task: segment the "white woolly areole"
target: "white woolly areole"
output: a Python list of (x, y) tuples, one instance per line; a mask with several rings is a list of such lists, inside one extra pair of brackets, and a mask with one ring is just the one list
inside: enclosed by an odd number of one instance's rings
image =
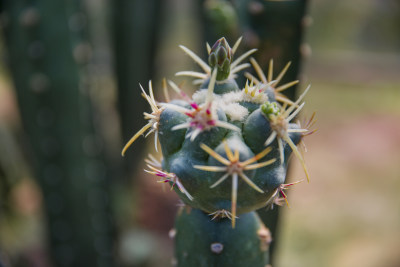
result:
[[(207, 90), (206, 89), (202, 89), (197, 91), (192, 95), (192, 100), (197, 103), (200, 104), (205, 102), (207, 94)], [(214, 98), (215, 100), (215, 96), (214, 94)]]
[[(213, 108), (219, 108), (224, 111), (227, 116), (229, 116), (232, 121), (243, 121), (247, 117), (249, 113), (247, 109), (239, 104), (238, 102), (242, 101), (246, 101), (243, 97), (243, 92), (230, 92), (225, 94), (221, 95), (214, 94), (213, 103)], [(204, 103), (206, 98), (207, 92), (206, 90), (199, 90), (193, 94), (192, 98), (195, 102), (199, 104)]]
[(247, 108), (244, 107), (237, 103), (230, 103), (228, 104), (227, 104), (220, 106), (223, 111), (230, 117), (232, 121), (242, 121), (247, 117), (249, 113), (247, 109)]

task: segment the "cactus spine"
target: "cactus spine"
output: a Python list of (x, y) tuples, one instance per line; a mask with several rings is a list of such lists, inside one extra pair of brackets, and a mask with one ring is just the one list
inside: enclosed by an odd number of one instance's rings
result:
[(23, 125), (31, 145), (31, 154), (34, 165), (35, 175), (43, 193), (45, 209), (49, 232), (49, 250), (55, 266), (113, 266), (112, 257), (112, 226), (110, 220), (110, 208), (106, 168), (102, 158), (101, 142), (94, 129), (88, 90), (88, 82), (85, 69), (90, 58), (91, 47), (88, 41), (85, 24), (87, 20), (80, 1), (13, 1), (5, 1), (5, 10), (8, 20), (5, 26), (6, 42), (9, 54), (11, 72), (17, 94)]
[[(220, 35), (229, 36), (232, 39), (237, 38), (241, 35), (245, 36), (244, 46), (246, 49), (257, 48), (259, 52), (255, 55), (255, 59), (250, 60), (255, 70), (258, 68), (266, 73), (271, 74), (279, 71), (285, 68), (286, 72), (282, 78), (282, 84), (287, 84), (293, 81), (292, 86), (283, 92), (286, 97), (294, 101), (296, 93), (297, 81), (302, 59), (310, 53), (310, 49), (308, 45), (302, 43), (305, 27), (309, 25), (311, 21), (310, 17), (306, 13), (308, 0), (284, 1), (240, 0), (199, 0), (199, 9), (202, 10), (204, 29), (204, 34), (206, 41), (212, 41)], [(258, 212), (262, 220), (270, 229), (274, 236), (277, 231), (279, 212), (279, 207), (271, 211), (259, 210)], [(253, 71), (248, 73), (244, 76), (251, 80)], [(275, 241), (271, 245), (271, 255), (275, 246)], [(238, 83), (242, 82), (239, 76)], [(219, 31), (220, 34), (216, 36)]]
[[(173, 82), (169, 81), (169, 86), (183, 98), (162, 103), (155, 100), (151, 81), (148, 93), (142, 88), (142, 92), (151, 107), (151, 113), (143, 113), (148, 122), (124, 147), (123, 152), (142, 134), (154, 132), (156, 139), (160, 141), (163, 160), (160, 162), (151, 157), (146, 171), (162, 178), (160, 182), (169, 182), (186, 206), (193, 208), (191, 213), (181, 212), (177, 218), (176, 228), (177, 236), (176, 245), (177, 265), (186, 267), (188, 263), (198, 266), (222, 266), (221, 262), (233, 263), (228, 259), (240, 249), (242, 243), (232, 241), (238, 239), (249, 240), (249, 250), (258, 255), (248, 258), (252, 266), (265, 266), (265, 256), (259, 249), (260, 240), (255, 233), (261, 227), (257, 216), (253, 212), (258, 209), (275, 204), (281, 199), (287, 200), (283, 190), (293, 184), (284, 184), (285, 180), (289, 155), (293, 152), (303, 166), (305, 174), (308, 180), (308, 172), (302, 155), (297, 147), (303, 136), (311, 134), (310, 123), (304, 126), (291, 122), (304, 106), (302, 101), (309, 88), (293, 103), (280, 93), (294, 84), (278, 85), (285, 70), (274, 80), (255, 66), (257, 75), (241, 89), (237, 84), (235, 79), (239, 71), (251, 65), (241, 62), (256, 50), (251, 50), (234, 60), (234, 55), (240, 43), (240, 38), (231, 50), (225, 38), (220, 38), (213, 47), (207, 46), (209, 57), (207, 64), (188, 48), (181, 46), (182, 50), (197, 62), (204, 72), (184, 71), (177, 73), (178, 76), (189, 76), (197, 78), (194, 83), (201, 84), (199, 90), (190, 97)], [(196, 256), (197, 244), (188, 245), (191, 232), (203, 237), (205, 241), (198, 241), (202, 248), (201, 257)], [(218, 244), (214, 249), (222, 253), (215, 253), (206, 243), (223, 240), (222, 246), (231, 247), (225, 253)], [(242, 227), (253, 229), (248, 232), (242, 232)], [(216, 220), (211, 221), (207, 214)], [(159, 145), (155, 142), (156, 151)], [(244, 259), (236, 261), (244, 263)], [(229, 245), (224, 243), (229, 240)]]

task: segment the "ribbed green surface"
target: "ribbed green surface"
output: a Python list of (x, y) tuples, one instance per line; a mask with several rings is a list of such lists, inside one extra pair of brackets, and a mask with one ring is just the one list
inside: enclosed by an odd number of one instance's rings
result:
[(231, 221), (228, 219), (221, 219), (211, 220), (212, 217), (197, 209), (187, 209), (183, 208), (178, 214), (176, 219), (175, 228), (172, 232), (175, 236), (175, 245), (176, 249), (174, 263), (179, 267), (186, 267), (190, 266), (203, 267), (241, 267), (245, 266), (260, 267), (264, 267), (268, 262), (268, 250), (270, 238), (269, 232), (262, 223), (255, 212), (240, 215), (234, 230), (231, 226)]
[(10, 0), (5, 3), (7, 22), (5, 26), (6, 41), (11, 72), (16, 91), (23, 124), (31, 149), (29, 150), (35, 172), (35, 176), (44, 196), (45, 211), (48, 225), (49, 247), (54, 266), (113, 266), (112, 258), (113, 250), (107, 175), (105, 164), (102, 159), (102, 142), (93, 129), (92, 111), (89, 99), (89, 81), (85, 71), (91, 52), (85, 29), (87, 19), (82, 7), (81, 1), (56, 1), (50, 0), (24, 1)]

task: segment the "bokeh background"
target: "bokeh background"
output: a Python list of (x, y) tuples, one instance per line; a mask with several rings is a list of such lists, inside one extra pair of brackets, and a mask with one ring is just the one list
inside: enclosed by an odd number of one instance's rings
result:
[[(306, 139), (307, 149), (306, 160), (311, 176), (311, 183), (301, 183), (289, 189), (290, 209), (283, 206), (274, 267), (310, 267), (314, 266), (341, 267), (400, 267), (400, 193), (400, 101), (400, 2), (395, 0), (311, 0), (308, 7), (310, 25), (305, 32), (303, 48), (307, 57), (303, 59), (300, 90), (311, 84), (303, 115), (309, 115), (316, 110), (318, 131)], [(144, 173), (144, 159), (131, 157), (120, 159), (120, 150), (127, 139), (123, 137), (116, 105), (117, 99), (115, 70), (115, 56), (111, 51), (112, 41), (110, 2), (103, 0), (86, 0), (93, 49), (90, 70), (93, 84), (91, 88), (105, 147), (111, 167), (110, 196), (106, 201), (110, 203), (115, 231), (111, 253), (120, 266), (169, 266), (172, 253), (172, 242), (168, 236), (179, 201), (173, 192), (157, 183), (155, 178)], [(49, 230), (46, 224), (42, 192), (34, 177), (27, 139), (21, 122), (19, 108), (7, 61), (7, 52), (3, 36), (1, 43), (0, 108), (0, 259), (5, 266), (52, 266), (47, 243)], [(151, 67), (153, 83), (159, 89), (163, 76), (180, 82), (184, 80), (173, 76), (176, 71), (196, 68), (188, 57), (184, 56), (177, 44), (182, 44), (201, 54), (206, 49), (200, 38), (199, 11), (195, 1), (169, 0), (163, 2), (163, 10), (156, 14), (139, 12), (150, 20), (162, 19), (163, 23), (155, 44), (155, 65)], [(153, 149), (152, 140), (138, 140), (147, 146), (141, 146), (135, 143), (131, 150), (140, 150), (143, 157)], [(303, 178), (301, 167), (294, 160), (289, 180), (293, 181)], [(147, 80), (139, 80), (132, 88), (133, 93), (139, 95), (139, 82), (146, 86)], [(147, 62), (138, 62), (139, 68), (147, 68)], [(155, 93), (162, 99), (160, 90)]]

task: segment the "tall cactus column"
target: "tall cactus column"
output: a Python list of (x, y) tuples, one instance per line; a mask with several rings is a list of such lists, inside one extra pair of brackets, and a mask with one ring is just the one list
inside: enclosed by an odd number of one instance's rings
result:
[[(306, 14), (308, 4), (308, 0), (293, 0), (275, 1), (253, 0), (232, 0), (237, 10), (243, 35), (246, 39), (245, 46), (248, 48), (258, 48), (259, 52), (255, 57), (261, 67), (266, 73), (270, 66), (270, 60), (273, 60), (272, 70), (275, 72), (282, 70), (289, 61), (291, 64), (282, 80), (283, 84), (297, 79), (301, 65), (301, 61), (308, 52), (308, 47), (303, 44), (303, 40), (305, 27), (310, 23), (310, 19)], [(289, 99), (295, 99), (296, 93), (296, 84), (284, 92)]]
[(221, 38), (212, 47), (208, 46), (208, 64), (186, 47), (180, 46), (184, 52), (188, 55), (202, 68), (203, 72), (193, 71), (180, 71), (176, 75), (198, 78), (193, 82), (201, 85), (191, 98), (173, 82), (169, 81), (169, 86), (183, 98), (162, 103), (155, 100), (151, 81), (148, 93), (141, 87), (142, 93), (151, 107), (151, 111), (143, 113), (148, 122), (141, 130), (132, 137), (123, 150), (122, 155), (130, 145), (143, 134), (155, 133), (155, 140), (160, 142), (163, 160), (159, 162), (153, 155), (147, 160), (147, 171), (161, 178), (160, 182), (169, 183), (186, 206), (186, 211), (182, 211), (177, 217), (175, 232), (176, 242), (176, 266), (265, 266), (268, 257), (266, 253), (269, 244), (265, 244), (266, 231), (254, 210), (273, 205), (287, 199), (284, 190), (294, 184), (285, 184), (289, 156), (293, 153), (303, 166), (305, 177), (310, 178), (303, 157), (297, 146), (305, 135), (312, 133), (309, 129), (310, 124), (303, 126), (292, 121), (304, 106), (303, 99), (309, 88), (305, 90), (294, 103), (283, 96), (280, 89), (289, 87), (290, 83), (277, 86), (278, 80), (272, 80), (261, 71), (255, 60), (253, 64), (259, 77), (255, 77), (241, 89), (235, 81), (239, 72), (251, 64), (240, 62), (255, 51), (255, 48), (234, 59), (240, 40), (231, 48), (225, 38)]
[(31, 147), (30, 154), (34, 165), (35, 175), (44, 197), (45, 210), (49, 232), (49, 248), (54, 266), (113, 266), (112, 259), (113, 250), (107, 175), (102, 155), (101, 142), (94, 129), (88, 90), (89, 84), (85, 71), (90, 55), (91, 49), (85, 29), (86, 18), (81, 5), (81, 1), (68, 1), (36, 0), (30, 1), (10, 0), (5, 2), (5, 34), (11, 72), (17, 94), (24, 129), (27, 134)]
[(268, 255), (269, 244), (271, 241), (271, 236), (269, 230), (264, 226), (256, 213), (252, 212), (241, 215), (234, 229), (231, 227), (229, 218), (223, 218), (210, 221), (210, 216), (200, 210), (196, 209), (189, 210), (184, 208), (178, 213), (176, 221), (175, 228), (169, 233), (175, 239), (176, 253), (173, 262), (179, 266), (192, 266), (203, 267), (216, 266), (221, 267), (260, 266), (265, 267), (269, 262)]
[[(128, 140), (131, 134), (139, 129), (142, 121), (141, 112), (145, 107), (145, 101), (135, 91), (138, 83), (144, 83), (148, 81), (154, 72), (155, 56), (158, 35), (160, 27), (160, 23), (164, 1), (158, 0), (148, 0), (144, 1), (134, 0), (114, 0), (111, 2), (113, 13), (112, 19), (113, 23), (113, 48), (115, 60), (115, 66), (118, 89), (118, 105), (121, 121), (123, 139)], [(143, 155), (140, 153), (128, 153), (127, 156), (129, 160), (129, 169), (135, 170), (139, 161), (138, 158)], [(144, 148), (144, 144), (138, 144), (139, 147)]]

